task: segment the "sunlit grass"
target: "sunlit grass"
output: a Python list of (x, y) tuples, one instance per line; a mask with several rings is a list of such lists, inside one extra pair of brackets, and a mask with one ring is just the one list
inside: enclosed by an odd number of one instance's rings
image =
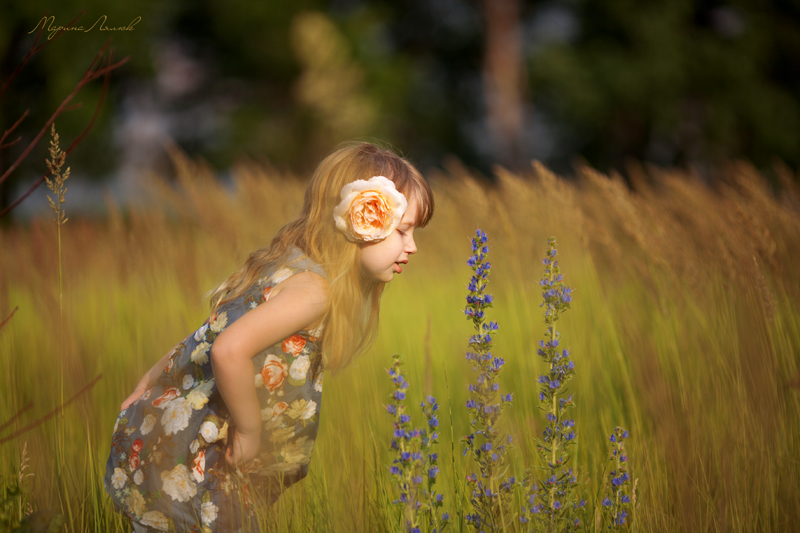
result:
[[(445, 176), (431, 176), (438, 209), (429, 227), (418, 232), (418, 254), (384, 294), (380, 333), (371, 351), (339, 376), (326, 375), (320, 429), (309, 476), (261, 516), (269, 531), (382, 531), (395, 515), (388, 492), (391, 424), (382, 406), (392, 387), (384, 375), (394, 353), (402, 353), (412, 394), (434, 394), (440, 402), (440, 482), (457, 532), (464, 525), (457, 513), (465, 504), (460, 437), (468, 433), (466, 383), (473, 378), (464, 354), (472, 328), (463, 315), (469, 239), (480, 225), (490, 235), (494, 305), (487, 316), (500, 324), (493, 351), (505, 359), (501, 390), (514, 392), (514, 405), (503, 418), (517, 448), (509, 455), (518, 470), (537, 463), (532, 439), (543, 431), (536, 380), (542, 369), (535, 349), (544, 332), (539, 279), (548, 236), (559, 240), (559, 261), (574, 292), (573, 308), (559, 322), (578, 372), (570, 384), (578, 400), (574, 416), (579, 431), (574, 460), (588, 501), (602, 494), (608, 436), (618, 424), (631, 431), (626, 443), (637, 488), (637, 523), (641, 531), (790, 531), (800, 528), (800, 360), (800, 281), (794, 269), (800, 259), (800, 218), (790, 196), (775, 201), (756, 172), (741, 165), (730, 169), (730, 183), (714, 193), (684, 174), (652, 171), (647, 185), (630, 194), (618, 181), (584, 169), (577, 185), (562, 181), (538, 166), (524, 179), (499, 171), (498, 187), (491, 187), (454, 165)], [(249, 251), (267, 243), (278, 227), (299, 209), (304, 182), (252, 166), (240, 167), (234, 196), (212, 181), (207, 170), (176, 155), (177, 186), (159, 184), (148, 209), (111, 205), (108, 219), (72, 219), (62, 230), (64, 334), (60, 340), (57, 233), (49, 219), (0, 230), (0, 321), (17, 305), (20, 309), (0, 332), (0, 425), (33, 400), (34, 407), (0, 433), (0, 440), (56, 408), (64, 398), (71, 397), (102, 372), (103, 378), (60, 415), (0, 446), (0, 479), (17, 475), (25, 442), (30, 461), (23, 487), (34, 510), (49, 509), (67, 516), (68, 531), (127, 531), (127, 521), (115, 514), (101, 484), (118, 407), (148, 367), (207, 317), (203, 293), (241, 263)], [(416, 402), (408, 402), (416, 419), (422, 419)]]

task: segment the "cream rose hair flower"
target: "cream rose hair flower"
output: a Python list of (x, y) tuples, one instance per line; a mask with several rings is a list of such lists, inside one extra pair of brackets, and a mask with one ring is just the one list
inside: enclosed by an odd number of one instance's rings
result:
[(334, 218), (338, 229), (352, 242), (376, 242), (385, 239), (399, 224), (408, 206), (407, 200), (401, 193), (397, 191), (393, 182), (384, 176), (376, 176), (368, 180), (357, 180), (347, 184), (342, 188), (340, 204), (334, 209)]

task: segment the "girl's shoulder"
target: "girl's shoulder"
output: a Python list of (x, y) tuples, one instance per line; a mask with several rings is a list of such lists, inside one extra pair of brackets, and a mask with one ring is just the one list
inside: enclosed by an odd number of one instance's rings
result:
[[(260, 285), (265, 286), (275, 287), (296, 274), (307, 272), (312, 272), (321, 276), (323, 280), (327, 281), (327, 276), (325, 271), (321, 266), (311, 259), (301, 250), (293, 245), (279, 260), (265, 267), (257, 281)], [(303, 276), (303, 278), (309, 278), (314, 276)]]

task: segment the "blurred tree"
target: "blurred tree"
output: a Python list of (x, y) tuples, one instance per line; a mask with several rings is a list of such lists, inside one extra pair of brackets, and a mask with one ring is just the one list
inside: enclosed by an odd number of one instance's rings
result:
[[(26, 1), (0, 0), (0, 73), (4, 78), (30, 44), (32, 29), (48, 9), (63, 24), (84, 8), (86, 26), (106, 14), (110, 26), (124, 25), (141, 15), (135, 31), (70, 33), (29, 66), (0, 105), (0, 125), (7, 125), (29, 106), (32, 112), (19, 131), (39, 122), (77, 80), (103, 41), (112, 34), (118, 57), (131, 54), (132, 62), (115, 73), (108, 109), (85, 144), (71, 156), (75, 174), (104, 175), (163, 156), (162, 142), (171, 138), (192, 155), (206, 157), (215, 168), (225, 169), (241, 154), (305, 172), (334, 144), (347, 138), (375, 136), (391, 141), (423, 166), (438, 165), (448, 153), (456, 155), (467, 164), (489, 172), (493, 163), (521, 164), (535, 156), (563, 172), (577, 154), (601, 168), (622, 166), (628, 157), (664, 164), (711, 164), (733, 157), (744, 157), (764, 166), (777, 156), (796, 168), (800, 163), (800, 6), (788, 0), (653, 0), (649, 2), (626, 0), (301, 0), (294, 2), (251, 2), (247, 0), (144, 0), (134, 3), (111, 3), (99, 0)], [(66, 141), (76, 134), (91, 112), (99, 87), (86, 89), (83, 109), (65, 114), (57, 126)], [(42, 153), (30, 156), (29, 161), (43, 161)]]
[(609, 0), (577, 1), (563, 0), (549, 3), (548, 9), (558, 9), (575, 19), (580, 29), (569, 39), (532, 49), (529, 54), (530, 80), (536, 102), (554, 121), (566, 125), (560, 137), (562, 159), (578, 153), (600, 168), (620, 167), (628, 157), (665, 165), (692, 164), (702, 167), (732, 158), (747, 158), (760, 165), (770, 165), (776, 156), (796, 167), (800, 160), (800, 4), (781, 0), (733, 0), (729, 2), (676, 0), (637, 2), (633, 0)]

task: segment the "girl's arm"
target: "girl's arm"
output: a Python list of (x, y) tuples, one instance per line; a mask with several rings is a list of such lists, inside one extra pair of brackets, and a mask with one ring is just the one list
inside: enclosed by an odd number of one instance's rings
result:
[(210, 358), (217, 387), (233, 419), (235, 430), (234, 439), (227, 458), (232, 464), (252, 460), (257, 452), (261, 433), (261, 413), (255, 387), (253, 357), (258, 353), (316, 322), (324, 315), (327, 303), (327, 287), (323, 278), (313, 272), (303, 272), (292, 276), (280, 284), (280, 290), (274, 289), (268, 301), (248, 312), (228, 326), (215, 340), (211, 349)]
[(120, 407), (120, 411), (125, 409), (143, 394), (148, 389), (154, 384), (156, 380), (161, 374), (166, 366), (169, 358), (177, 347), (177, 345), (169, 351), (149, 370), (145, 373), (131, 395), (123, 401)]

